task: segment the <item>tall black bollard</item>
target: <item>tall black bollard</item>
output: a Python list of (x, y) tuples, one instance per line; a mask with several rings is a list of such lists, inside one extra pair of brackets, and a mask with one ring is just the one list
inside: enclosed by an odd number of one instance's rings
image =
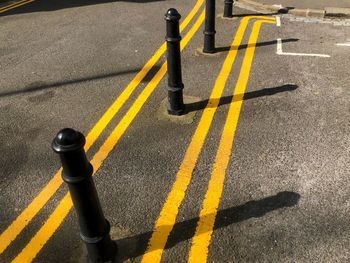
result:
[(62, 178), (68, 185), (71, 196), (78, 218), (80, 229), (80, 235), (87, 248), (89, 261), (95, 263), (108, 262), (112, 262), (116, 256), (117, 252), (117, 245), (111, 240), (110, 233), (110, 224), (104, 217), (95, 186), (92, 179), (93, 167), (87, 160), (84, 149), (85, 142), (85, 138), (80, 132), (67, 128), (60, 131), (54, 139), (52, 143), (52, 147), (55, 152), (59, 154), (63, 167)]
[(215, 27), (215, 0), (206, 0), (205, 19), (204, 41), (204, 45), (203, 52), (206, 53), (215, 53), (215, 32), (216, 34)]
[(224, 3), (224, 10), (223, 17), (230, 18), (234, 17), (233, 16), (233, 0), (225, 0)]
[(166, 24), (166, 31), (167, 53), (168, 80), (168, 113), (171, 115), (183, 115), (185, 108), (183, 101), (183, 91), (184, 85), (182, 82), (181, 61), (180, 46), (181, 37), (179, 31), (179, 21), (181, 16), (176, 9), (172, 8), (167, 11), (165, 16)]

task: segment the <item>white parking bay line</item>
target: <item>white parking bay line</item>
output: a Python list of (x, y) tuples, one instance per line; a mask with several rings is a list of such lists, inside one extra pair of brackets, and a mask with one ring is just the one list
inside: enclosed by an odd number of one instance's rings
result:
[(340, 46), (350, 46), (350, 43), (338, 43), (335, 45)]
[(280, 16), (276, 16), (276, 25), (277, 27), (281, 27), (281, 17)]
[(322, 54), (304, 53), (299, 53), (283, 52), (282, 47), (282, 41), (279, 37), (279, 39), (277, 39), (277, 50), (276, 54), (278, 55), (293, 56), (300, 56), (317, 57), (322, 57), (329, 58), (330, 56), (331, 55)]

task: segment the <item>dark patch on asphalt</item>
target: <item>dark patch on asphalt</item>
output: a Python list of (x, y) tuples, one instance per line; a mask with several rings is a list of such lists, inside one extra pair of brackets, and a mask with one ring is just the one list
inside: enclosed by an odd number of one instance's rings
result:
[(52, 91), (48, 91), (41, 93), (40, 94), (29, 97), (28, 100), (29, 102), (38, 103), (44, 102), (51, 99), (55, 96), (55, 91), (51, 90)]
[(4, 136), (0, 136), (0, 152), (5, 153), (0, 156), (1, 169), (0, 184), (2, 185), (8, 181), (14, 181), (19, 176), (18, 172), (22, 170), (22, 166), (28, 161), (29, 151), (28, 147), (24, 142), (29, 138), (17, 130), (13, 130), (11, 126), (8, 126), (1, 129), (1, 134), (6, 134), (7, 136), (11, 136), (11, 138)]

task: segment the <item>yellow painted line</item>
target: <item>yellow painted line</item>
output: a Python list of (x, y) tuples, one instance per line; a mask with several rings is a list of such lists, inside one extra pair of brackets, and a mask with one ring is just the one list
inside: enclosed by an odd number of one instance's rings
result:
[[(115, 146), (132, 121), (134, 120), (140, 110), (166, 73), (167, 69), (166, 61), (153, 78), (144, 89), (128, 111), (109, 136), (92, 159), (91, 164), (94, 166), (94, 175), (105, 159)], [(12, 262), (16, 263), (31, 262), (55, 232), (62, 222), (72, 207), (72, 203), (68, 192), (67, 193), (45, 223)], [(188, 44), (190, 40), (199, 29), (204, 20), (204, 10), (200, 15), (195, 23), (181, 42), (181, 51)]]
[(26, 0), (28, 1), (22, 1), (6, 6), (0, 9), (0, 13), (3, 13), (12, 9), (25, 5), (34, 1), (35, 0), (28, 0), (30, 1)]
[[(59, 188), (62, 184), (61, 173), (62, 169), (59, 169), (54, 176), (42, 190), (22, 212), (7, 228), (0, 236), (0, 254), (2, 254), (5, 250), (16, 238), (31, 221)], [(118, 112), (128, 99), (136, 88), (153, 67), (158, 61), (164, 53), (166, 49), (166, 43), (163, 43), (161, 47), (157, 50), (150, 60), (147, 62), (141, 70), (128, 85), (120, 95), (107, 110), (87, 135), (85, 149), (87, 152), (112, 119)], [(202, 5), (205, 0), (198, 0), (191, 11), (180, 25), (180, 31), (184, 30), (192, 20)]]
[(195, 234), (192, 240), (192, 244), (189, 256), (188, 262), (193, 263), (203, 263), (207, 261), (208, 247), (210, 243), (218, 207), (222, 193), (226, 171), (230, 158), (236, 129), (238, 122), (244, 95), (247, 85), (255, 50), (256, 43), (262, 23), (270, 23), (274, 25), (275, 21), (261, 20), (255, 22), (251, 33), (238, 80), (235, 88), (233, 97), (220, 141), (207, 191), (203, 202), (201, 211)]
[(1, 11), (5, 9), (9, 8), (13, 6), (15, 6), (21, 3), (29, 1), (27, 0), (20, 0), (22, 1), (17, 1), (11, 4), (1, 7), (0, 10)]
[(160, 215), (155, 224), (154, 230), (145, 254), (142, 259), (141, 263), (155, 263), (160, 262), (164, 248), (170, 233), (175, 223), (179, 208), (191, 179), (193, 170), (195, 166), (211, 124), (219, 102), (216, 98), (220, 98), (224, 89), (227, 80), (229, 76), (245, 31), (250, 19), (255, 18), (262, 18), (253, 16), (243, 18), (238, 29), (228, 54), (224, 62), (220, 72), (217, 78), (207, 106), (204, 110), (201, 118), (187, 150), (181, 165), (177, 174), (176, 179), (168, 196), (160, 213)]

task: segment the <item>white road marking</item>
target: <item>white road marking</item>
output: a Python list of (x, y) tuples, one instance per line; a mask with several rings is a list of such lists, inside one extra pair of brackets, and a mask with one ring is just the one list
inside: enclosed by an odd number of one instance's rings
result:
[(338, 43), (335, 45), (340, 46), (350, 46), (350, 43)]
[(271, 6), (277, 7), (281, 9), (284, 7), (280, 4), (275, 4)]
[(295, 56), (301, 56), (318, 57), (325, 57), (329, 58), (330, 56), (331, 55), (321, 54), (303, 53), (297, 53), (283, 52), (282, 47), (282, 41), (279, 37), (279, 39), (277, 39), (277, 50), (276, 54), (278, 55)]
[(276, 16), (276, 25), (277, 27), (281, 27), (281, 17), (280, 16)]

